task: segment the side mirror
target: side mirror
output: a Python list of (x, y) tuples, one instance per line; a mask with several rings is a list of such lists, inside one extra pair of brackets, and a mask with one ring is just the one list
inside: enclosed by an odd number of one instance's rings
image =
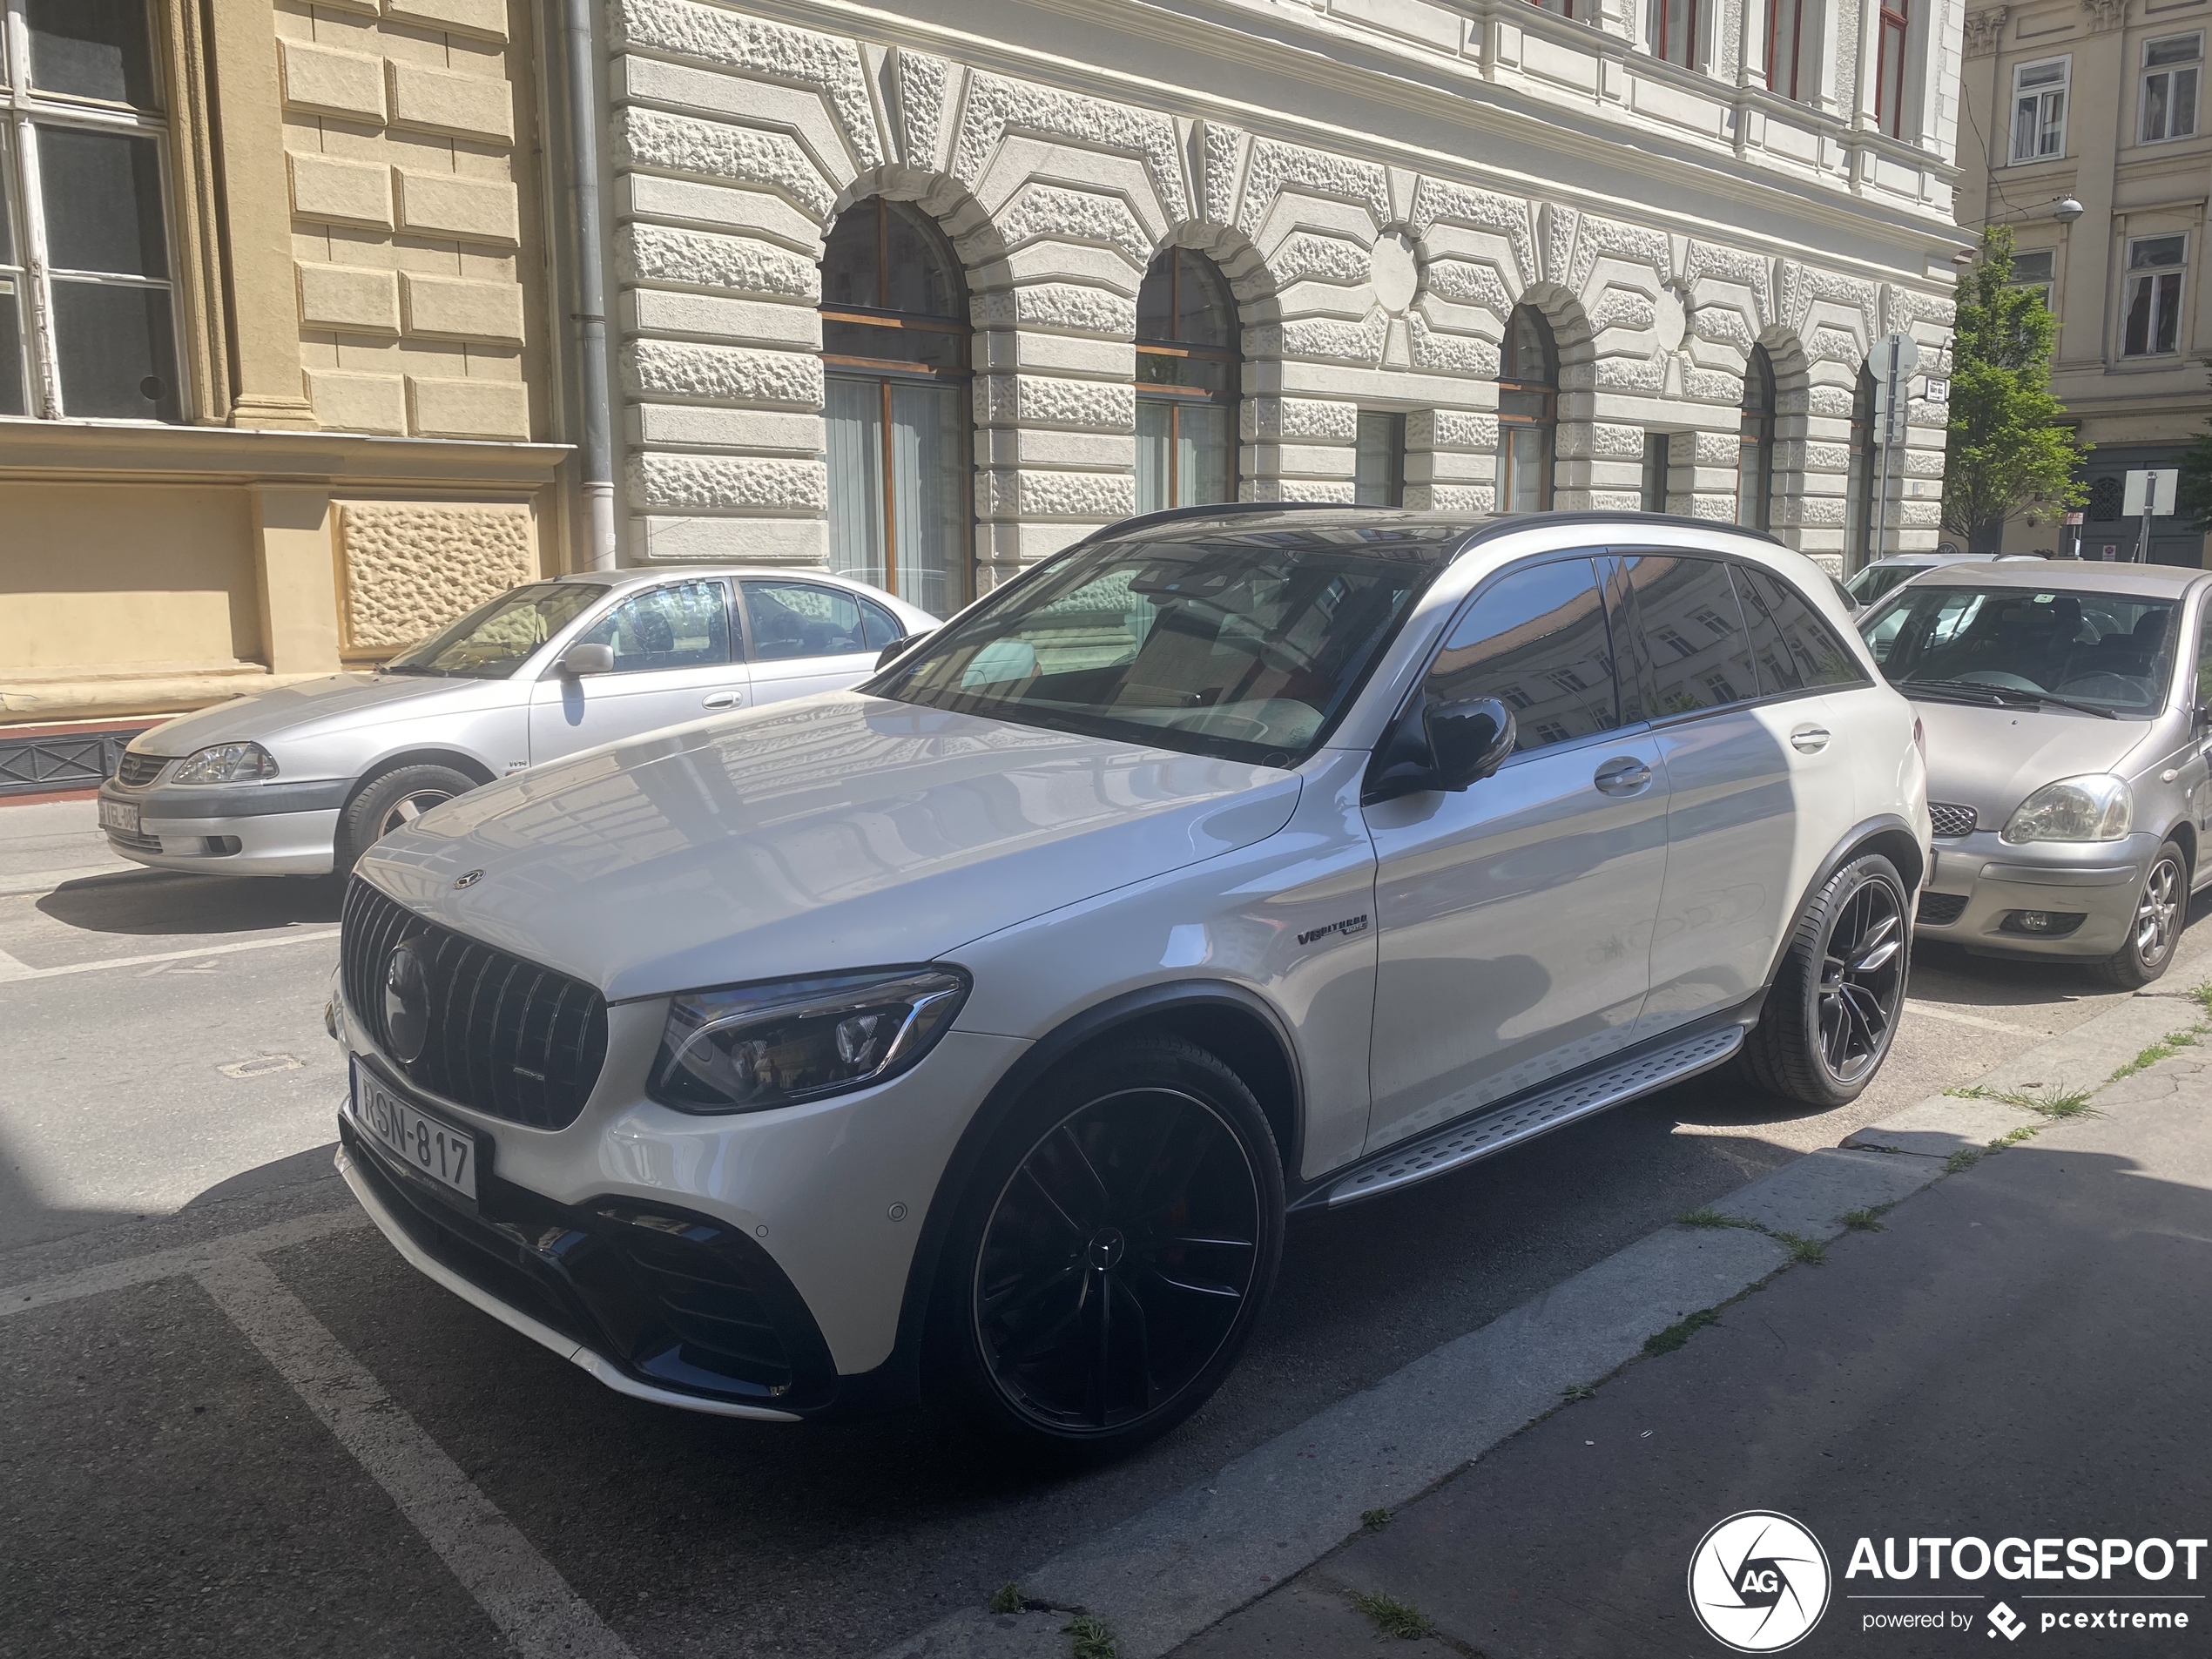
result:
[(1426, 711), (1427, 732), (1440, 788), (1449, 792), (1461, 791), (1494, 773), (1513, 753), (1518, 738), (1514, 714), (1499, 698), (1485, 697), (1431, 705)]
[(612, 647), (603, 644), (578, 644), (570, 647), (557, 663), (556, 671), (563, 677), (571, 678), (611, 673), (615, 666)]
[(886, 668), (920, 642), (930, 637), (926, 631), (906, 636), (887, 646), (879, 653), (875, 666), (878, 671)]
[(1362, 790), (1362, 805), (1372, 805), (1416, 792), (1462, 791), (1494, 772), (1514, 752), (1518, 737), (1513, 713), (1496, 698), (1480, 698), (1431, 705), (1425, 698), (1418, 699), (1393, 723), (1371, 762)]

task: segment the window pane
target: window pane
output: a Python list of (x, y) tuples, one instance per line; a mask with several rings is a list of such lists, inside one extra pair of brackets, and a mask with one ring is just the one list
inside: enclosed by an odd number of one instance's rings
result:
[(1724, 563), (1700, 558), (1645, 555), (1623, 559), (1655, 673), (1656, 718), (1717, 707), (1757, 695), (1758, 685), (1749, 641)]
[(2153, 335), (2154, 339), (2153, 352), (2159, 354), (2171, 353), (2177, 349), (2180, 312), (2181, 279), (2178, 273), (2161, 274), (2155, 279), (2156, 288), (2156, 315)]
[(1229, 408), (1222, 404), (1192, 402), (1179, 408), (1177, 428), (1177, 505), (1211, 505), (1233, 500), (1233, 455)]
[(850, 595), (810, 583), (747, 580), (743, 585), (755, 658), (761, 660), (779, 660), (859, 653), (868, 648), (859, 605)]
[(2158, 74), (2147, 77), (2144, 81), (2142, 105), (2142, 139), (2147, 142), (2162, 139), (2168, 135), (2169, 76)]
[(169, 273), (163, 226), (162, 192), (158, 147), (153, 139), (43, 125), (38, 130), (41, 186), (51, 262), (55, 268), (165, 279)]
[(158, 108), (146, 0), (29, 0), (26, 10), (30, 32), (32, 83), (42, 91), (127, 104), (141, 109)]
[(57, 280), (53, 285), (56, 341), (64, 413), (71, 417), (138, 418), (174, 421), (181, 420), (169, 293), (155, 290)]
[[(1811, 604), (1784, 581), (1765, 571), (1737, 565), (1733, 573), (1739, 579), (1746, 615), (1759, 632), (1760, 667), (1763, 689), (1769, 690), (1864, 684), (1863, 671)], [(1769, 678), (1770, 655), (1774, 661), (1775, 675)]]
[(0, 415), (21, 415), (28, 413), (22, 350), (22, 275), (13, 272), (0, 272)]
[(1170, 448), (1175, 408), (1164, 400), (1138, 398), (1136, 404), (1136, 491), (1137, 513), (1157, 512), (1170, 508)]
[(2170, 117), (2168, 136), (2176, 138), (2191, 135), (2196, 131), (2199, 71), (2193, 67), (2173, 71), (2172, 78), (2173, 88)]
[(2130, 280), (2123, 331), (2123, 355), (2146, 355), (2149, 349), (2152, 296), (2152, 278), (2138, 277)]
[(2153, 67), (2194, 61), (2201, 56), (2202, 36), (2191, 34), (2152, 40), (2146, 44), (2145, 64)]
[(1669, 469), (1669, 441), (1667, 434), (1654, 432), (1646, 434), (1642, 487), (1642, 508), (1645, 512), (1663, 513), (1667, 509), (1667, 493)]
[(2177, 266), (2183, 263), (2185, 239), (2178, 235), (2140, 239), (2130, 245), (2130, 269), (2138, 270)]
[(886, 203), (886, 256), (888, 296), (882, 303), (889, 308), (911, 314), (965, 320), (963, 284), (953, 253), (935, 224), (919, 210), (902, 203)]
[(858, 202), (837, 219), (826, 239), (821, 269), (822, 303), (828, 307), (879, 307), (882, 306), (877, 279), (881, 252), (878, 239), (883, 229), (879, 219), (882, 206), (879, 198)]
[(971, 493), (965, 438), (966, 387), (894, 382), (892, 388), (894, 563), (899, 597), (939, 617), (948, 617), (965, 602)]
[(613, 649), (617, 673), (715, 665), (730, 661), (727, 604), (725, 589), (720, 582), (695, 582), (652, 590), (623, 603), (574, 643), (607, 644)]
[(881, 587), (887, 582), (883, 530), (883, 458), (880, 381), (833, 376), (826, 380), (826, 427), (829, 495), (830, 568), (838, 573)]
[(1760, 529), (1768, 529), (1771, 460), (1770, 440), (1755, 434), (1739, 443), (1739, 473), (1736, 523)]
[(1393, 507), (1402, 504), (1404, 416), (1386, 412), (1361, 411), (1357, 417), (1355, 462), (1355, 504)]
[(2049, 285), (2054, 280), (2054, 253), (2047, 251), (2014, 254), (2011, 262), (2011, 280), (2014, 284), (2022, 286)]
[(900, 620), (882, 606), (861, 598), (859, 602), (861, 612), (867, 649), (879, 651), (903, 638), (906, 631)]
[(1497, 488), (1498, 510), (1504, 512), (1534, 512), (1548, 510), (1547, 488), (1552, 428), (1548, 426), (1501, 427)]
[(1424, 694), (1431, 704), (1484, 697), (1496, 697), (1514, 711), (1518, 752), (1613, 729), (1619, 725), (1611, 645), (1591, 562), (1576, 558), (1511, 572), (1481, 594), (1457, 624), (1426, 679)]

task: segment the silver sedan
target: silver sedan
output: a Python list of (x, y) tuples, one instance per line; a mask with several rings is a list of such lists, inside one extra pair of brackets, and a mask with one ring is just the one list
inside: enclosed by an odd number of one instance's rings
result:
[(504, 775), (595, 745), (752, 706), (850, 686), (870, 674), (887, 647), (934, 630), (939, 619), (871, 586), (819, 571), (665, 568), (567, 576), (515, 588), (374, 671), (346, 672), (220, 705), (164, 723), (133, 739), (99, 796), (99, 822), (116, 851), (149, 867), (195, 873), (311, 875), (347, 871), (370, 844), (441, 802)]

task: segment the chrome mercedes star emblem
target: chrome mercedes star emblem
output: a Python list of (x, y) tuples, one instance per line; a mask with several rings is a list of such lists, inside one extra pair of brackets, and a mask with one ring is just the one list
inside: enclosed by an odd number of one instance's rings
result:
[(469, 871), (455, 878), (452, 885), (455, 890), (464, 889), (473, 886), (482, 878), (484, 873), (481, 868)]
[(415, 941), (408, 939), (395, 948), (387, 958), (383, 1002), (391, 1053), (403, 1064), (412, 1064), (424, 1052), (428, 1039), (429, 995), (425, 968)]

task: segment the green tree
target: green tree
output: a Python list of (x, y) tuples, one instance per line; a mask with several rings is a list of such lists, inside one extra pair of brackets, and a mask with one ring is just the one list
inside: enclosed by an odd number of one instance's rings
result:
[(2040, 296), (2011, 280), (2013, 237), (2008, 226), (1986, 226), (1978, 259), (1959, 289), (1942, 519), (1943, 530), (1965, 538), (1987, 532), (2025, 509), (2067, 509), (2084, 503), (2087, 490), (2076, 474), (2086, 448), (2062, 421), (2063, 408), (2048, 389), (2056, 323)]
[(2178, 463), (2176, 514), (2188, 521), (2191, 528), (2201, 533), (2212, 533), (2212, 417), (2209, 417), (2204, 427)]

